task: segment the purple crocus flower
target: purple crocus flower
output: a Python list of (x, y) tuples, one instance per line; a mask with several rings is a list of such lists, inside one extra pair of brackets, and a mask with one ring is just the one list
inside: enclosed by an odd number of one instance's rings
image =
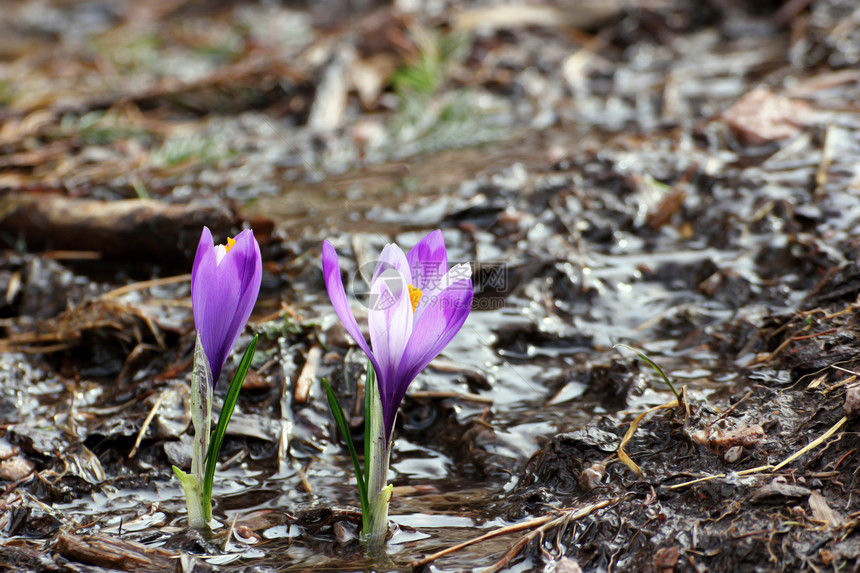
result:
[(388, 244), (382, 251), (372, 279), (368, 319), (371, 345), (367, 343), (349, 306), (340, 272), (338, 255), (330, 242), (324, 241), (322, 255), (324, 276), (327, 290), (335, 311), (350, 335), (368, 356), (376, 373), (382, 407), (386, 440), (390, 440), (397, 409), (412, 381), (450, 342), (463, 325), (469, 313), (473, 297), (471, 270), (469, 264), (458, 264), (449, 270), (446, 250), (441, 230), (435, 230), (422, 239), (406, 256), (396, 244)]
[(193, 264), (191, 287), (192, 303), (195, 327), (210, 366), (213, 385), (217, 383), (219, 376), (229, 354), (249, 318), (258, 296), (262, 277), (262, 268), (260, 248), (251, 230), (247, 229), (238, 234), (235, 239), (227, 238), (227, 245), (215, 245), (209, 228), (204, 227)]

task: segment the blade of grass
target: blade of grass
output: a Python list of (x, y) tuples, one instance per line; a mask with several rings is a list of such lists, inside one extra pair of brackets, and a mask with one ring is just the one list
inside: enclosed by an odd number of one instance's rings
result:
[(329, 384), (324, 377), (322, 381), (328, 400), (331, 411), (337, 425), (345, 441), (353, 463), (361, 501), (362, 515), (368, 515), (368, 499), (366, 479), (361, 469), (360, 463), (357, 454), (345, 416), (337, 398)]
[(139, 199), (151, 199), (151, 197), (142, 181), (136, 179), (132, 182), (132, 186), (135, 192)]
[(648, 364), (659, 374), (675, 396), (679, 404), (683, 402), (680, 395), (673, 384), (660, 367), (643, 352), (623, 343), (614, 344), (613, 348), (620, 346), (624, 347), (636, 353), (639, 358)]
[(258, 335), (255, 335), (245, 352), (227, 394), (215, 429), (212, 435), (206, 457), (206, 465), (204, 481), (204, 496), (211, 500), (211, 496), (214, 479), (215, 468), (227, 427), (238, 399), (239, 393), (250, 366), (257, 345)]

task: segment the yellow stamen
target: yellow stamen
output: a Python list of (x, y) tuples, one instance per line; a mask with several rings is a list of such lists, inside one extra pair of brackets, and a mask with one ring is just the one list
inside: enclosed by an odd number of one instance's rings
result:
[(409, 285), (408, 288), (413, 311), (414, 312), (419, 302), (423, 296), (422, 291), (416, 288), (412, 285)]
[(235, 245), (236, 241), (235, 239), (228, 237), (227, 239), (227, 243), (225, 246), (225, 252), (229, 252), (230, 249)]

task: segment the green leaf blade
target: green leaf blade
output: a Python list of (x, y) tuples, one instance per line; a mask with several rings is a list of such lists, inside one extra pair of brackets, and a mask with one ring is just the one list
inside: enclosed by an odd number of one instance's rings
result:
[(211, 500), (215, 468), (227, 427), (232, 416), (240, 392), (254, 355), (259, 335), (255, 335), (245, 352), (227, 393), (216, 427), (212, 434), (206, 457), (206, 465), (203, 492), (206, 497)]
[(673, 393), (680, 404), (682, 402), (681, 397), (674, 385), (659, 365), (658, 365), (642, 351), (623, 343), (614, 344), (614, 347), (622, 346), (636, 353), (638, 357), (652, 367), (662, 378), (665, 383)]
[(346, 443), (349, 452), (352, 459), (360, 496), (362, 511), (362, 515), (368, 515), (369, 508), (366, 478), (362, 470), (355, 446), (345, 416), (337, 398), (327, 380), (323, 378), (322, 383), (326, 393), (331, 411), (337, 425)]

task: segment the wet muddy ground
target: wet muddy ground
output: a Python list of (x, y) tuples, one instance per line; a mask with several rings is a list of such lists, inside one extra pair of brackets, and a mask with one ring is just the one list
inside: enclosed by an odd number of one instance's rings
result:
[[(0, 520), (0, 569), (14, 571), (510, 570), (515, 571), (857, 571), (860, 379), (858, 228), (860, 221), (860, 12), (852, 0), (800, 2), (668, 1), (527, 3), (399, 2), (73, 2), (0, 2)], [(359, 506), (346, 449), (336, 435), (319, 381), (326, 376), (340, 393), (360, 441), (363, 359), (336, 320), (323, 287), (319, 244), (328, 237), (338, 248), (358, 314), (365, 286), (357, 272), (388, 241), (407, 247), (436, 227), (443, 229), (452, 261), (471, 261), (476, 279), (475, 308), (454, 343), (413, 383), (398, 419), (390, 479), (395, 486), (388, 560), (367, 560), (356, 538)], [(220, 240), (250, 224), (263, 247), (262, 296), (239, 346), (259, 332), (261, 342), (225, 442), (214, 491), (217, 526), (208, 536), (186, 531), (184, 498), (169, 466), (189, 463), (188, 383), (194, 339), (187, 272), (203, 224)], [(680, 404), (653, 369), (620, 343), (643, 350), (684, 393)]]

